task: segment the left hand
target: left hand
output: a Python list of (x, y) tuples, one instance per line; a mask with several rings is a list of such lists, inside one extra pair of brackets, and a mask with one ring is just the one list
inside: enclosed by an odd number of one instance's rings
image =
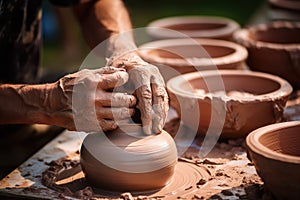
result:
[(129, 54), (120, 58), (119, 58), (112, 63), (113, 66), (122, 67), (126, 69), (129, 74), (129, 82), (133, 84), (135, 89), (136, 96), (138, 100), (137, 108), (141, 111), (141, 119), (143, 127), (145, 134), (149, 135), (153, 133), (157, 134), (161, 132), (165, 123), (169, 107), (168, 102), (168, 96), (166, 91), (165, 86), (164, 80), (157, 67), (153, 65), (149, 64), (136, 55)]

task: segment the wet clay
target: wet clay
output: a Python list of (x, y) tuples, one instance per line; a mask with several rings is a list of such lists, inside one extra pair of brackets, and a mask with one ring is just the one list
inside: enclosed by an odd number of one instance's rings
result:
[(237, 31), (234, 35), (236, 42), (244, 46), (248, 49), (249, 55), (246, 61), (251, 70), (265, 72), (277, 75), (289, 81), (295, 88), (300, 88), (300, 41), (299, 37), (300, 33), (300, 23), (298, 22), (293, 23), (289, 22), (278, 21), (272, 23), (256, 25), (257, 26), (251, 26), (246, 29), (242, 29)]
[(248, 99), (255, 96), (256, 95), (248, 92), (246, 92), (233, 90), (231, 91), (218, 91), (210, 93), (205, 92), (205, 90), (201, 89), (198, 89), (194, 90), (195, 94), (206, 95), (208, 95), (221, 96), (219, 97), (224, 96), (226, 98), (234, 98), (241, 99), (245, 98)]
[(275, 124), (263, 127), (250, 133), (246, 140), (249, 156), (249, 157), (253, 162), (256, 168), (257, 172), (263, 180), (266, 186), (274, 195), (278, 199), (297, 199), (300, 195), (300, 188), (299, 184), (300, 176), (299, 169), (300, 171), (300, 138), (299, 134), (300, 128), (300, 124), (299, 120), (294, 122), (287, 122)]
[[(81, 169), (80, 165), (79, 160), (71, 160), (64, 158), (49, 163), (50, 166), (42, 175), (43, 184), (67, 196), (71, 196), (79, 198), (96, 198), (98, 197), (114, 199), (115, 198), (119, 198), (125, 190), (114, 191), (104, 190), (103, 189), (94, 187), (87, 182)], [(203, 168), (191, 163), (183, 162), (179, 161), (177, 165), (175, 170), (174, 175), (168, 184), (164, 187), (156, 190), (140, 191), (129, 191), (135, 196), (146, 196), (150, 198), (161, 198), (180, 195), (184, 195), (193, 192), (197, 187), (197, 183), (199, 186), (199, 181), (203, 180), (201, 185), (204, 185), (208, 181), (210, 176), (207, 170)], [(146, 177), (143, 181), (147, 181)]]
[[(204, 177), (209, 174), (208, 179), (199, 177), (197, 184), (191, 183), (181, 187), (175, 186), (181, 190), (175, 188), (172, 192), (168, 191), (164, 193), (159, 193), (159, 191), (146, 193), (141, 192), (139, 193), (133, 192), (132, 194), (128, 193), (103, 191), (91, 186), (85, 179), (83, 173), (80, 169), (79, 159), (79, 154), (71, 155), (67, 157), (70, 159), (64, 158), (48, 163), (49, 167), (43, 175), (43, 181), (49, 179), (48, 184), (52, 182), (49, 186), (57, 191), (61, 191), (55, 199), (63, 199), (68, 198), (67, 191), (70, 191), (72, 196), (81, 199), (87, 198), (110, 199), (118, 199), (127, 197), (131, 197), (135, 200), (146, 199), (192, 199), (240, 199), (259, 200), (274, 199), (267, 188), (264, 186), (262, 181), (255, 171), (253, 164), (247, 160), (244, 139), (219, 141), (211, 152), (204, 158), (199, 158), (200, 147), (203, 139), (199, 134), (196, 139), (196, 145), (191, 146), (179, 160), (177, 167), (181, 164), (186, 164), (193, 165), (197, 169), (202, 171)], [(175, 115), (175, 118), (167, 122), (164, 128), (170, 134), (175, 137), (178, 132), (180, 121)], [(300, 104), (300, 93), (294, 95), (293, 99), (288, 102), (289, 109), (291, 109)], [(179, 180), (183, 177), (188, 178), (184, 175), (194, 176), (187, 172), (191, 171), (195, 174), (194, 169), (185, 169)], [(25, 188), (24, 190), (40, 194), (39, 188), (35, 189), (33, 185), (29, 188)], [(72, 169), (71, 163), (78, 163), (73, 167), (79, 167), (79, 169), (75, 170), (71, 173), (66, 173), (67, 169)], [(291, 119), (290, 113), (285, 113), (285, 119)], [(176, 167), (173, 177), (176, 177), (176, 172), (180, 169)], [(170, 183), (162, 189), (173, 183), (174, 179), (171, 179)]]
[(227, 40), (231, 40), (233, 32), (239, 29), (240, 27), (238, 23), (231, 19), (222, 17), (204, 16), (178, 16), (174, 17), (169, 17), (156, 20), (150, 23), (147, 27), (147, 33), (155, 40), (178, 38), (190, 37), (195, 38), (210, 38)]
[[(260, 200), (273, 199), (260, 178), (255, 171), (253, 164), (247, 159), (244, 139), (230, 140), (225, 140), (219, 141), (208, 155), (203, 158), (199, 158), (200, 147), (204, 137), (198, 135), (193, 145), (187, 149), (180, 159), (179, 163), (188, 163), (200, 168), (209, 174), (209, 178), (204, 180), (200, 179), (197, 184), (197, 191), (192, 184), (185, 187), (180, 187), (187, 189), (180, 193), (176, 193), (176, 189), (168, 196), (162, 197), (156, 196), (156, 199), (231, 199), (239, 199)], [(149, 199), (153, 200), (154, 196), (150, 197), (151, 194), (144, 195), (132, 194), (127, 193), (123, 194), (119, 193), (116, 198), (112, 195), (109, 197), (101, 196), (102, 192), (95, 192), (95, 188), (90, 186), (85, 179), (82, 170), (77, 170), (69, 174), (65, 172), (72, 168), (71, 163), (75, 163), (80, 169), (78, 148), (82, 141), (75, 140), (75, 148), (70, 148), (70, 142), (74, 137), (73, 133), (67, 133), (53, 143), (53, 148), (46, 148), (47, 153), (38, 154), (34, 157), (27, 161), (14, 172), (0, 182), (2, 196), (6, 192), (10, 194), (15, 191), (27, 197), (35, 196), (37, 198), (48, 197), (54, 199), (68, 199), (67, 190), (62, 188), (68, 187), (73, 195), (77, 195), (79, 199), (88, 199), (88, 195), (97, 195), (97, 199), (116, 199), (125, 198), (125, 196), (133, 196), (133, 200)], [(299, 119), (299, 112), (297, 112), (300, 102), (300, 92), (295, 91), (287, 105), (288, 112), (284, 112), (284, 120)], [(189, 130), (180, 128), (181, 125), (180, 120), (171, 108), (169, 115), (169, 119), (163, 128), (175, 138), (181, 129), (187, 135)], [(55, 160), (65, 155), (65, 151), (68, 155), (60, 160)], [(66, 149), (62, 152), (61, 146), (66, 146)], [(46, 185), (41, 185), (41, 178)], [(176, 177), (176, 169), (173, 177)], [(42, 171), (45, 171), (40, 179)], [(51, 158), (55, 157), (52, 163)], [(280, 173), (286, 172), (283, 169)], [(58, 176), (59, 172), (64, 172)], [(174, 196), (170, 195), (174, 192)]]
[[(267, 74), (248, 71), (234, 70), (222, 70), (218, 71), (205, 71), (200, 73), (196, 72), (186, 74), (173, 78), (167, 82), (167, 88), (169, 92), (171, 106), (177, 111), (183, 123), (187, 125), (193, 129), (197, 128), (198, 134), (205, 135), (210, 126), (214, 126), (213, 122), (224, 120), (220, 114), (221, 108), (225, 108), (223, 117), (225, 118), (221, 135), (222, 138), (235, 138), (244, 137), (253, 130), (259, 127), (269, 124), (281, 121), (285, 105), (292, 92), (292, 88), (288, 82), (278, 77)], [(216, 113), (216, 119), (211, 120), (213, 113)], [(201, 117), (196, 117), (199, 112)], [(222, 84), (216, 85), (221, 81)], [(199, 109), (198, 113), (194, 112)], [(222, 92), (222, 86), (224, 91)], [(194, 120), (199, 119), (199, 121)]]
[(177, 161), (177, 152), (175, 144), (172, 137), (167, 132), (163, 131), (160, 134), (147, 136), (143, 132), (141, 126), (133, 125), (126, 125), (128, 126), (123, 126), (116, 130), (104, 134), (102, 133), (91, 134), (87, 135), (82, 144), (80, 155), (81, 164), (86, 178), (90, 184), (103, 189), (123, 191), (136, 191), (151, 190), (161, 188), (168, 184), (174, 172)]

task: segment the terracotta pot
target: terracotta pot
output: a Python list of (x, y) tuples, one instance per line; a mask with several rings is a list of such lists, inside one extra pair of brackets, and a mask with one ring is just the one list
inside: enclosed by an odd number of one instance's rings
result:
[(249, 134), (246, 140), (248, 155), (254, 164), (258, 174), (260, 175), (266, 186), (274, 195), (278, 199), (286, 200), (289, 199), (293, 200), (295, 199), (299, 199), (300, 195), (300, 139), (300, 120), (295, 122), (286, 122), (267, 126), (256, 130)]
[(233, 32), (240, 28), (239, 24), (233, 20), (224, 17), (202, 16), (177, 16), (175, 17), (169, 17), (156, 20), (150, 23), (147, 27), (147, 33), (155, 40), (177, 38), (189, 37), (196, 38), (209, 38), (220, 39), (231, 40)]
[(247, 50), (242, 46), (229, 41), (208, 39), (171, 39), (169, 40), (161, 40), (147, 43), (140, 46), (140, 53), (143, 59), (157, 66), (164, 77), (167, 80), (180, 74), (197, 71), (219, 69), (232, 69), (243, 68), (245, 64), (244, 62), (247, 57)]
[(170, 100), (170, 104), (177, 112), (180, 117), (182, 122), (193, 129), (198, 131), (199, 134), (206, 135), (207, 131), (215, 129), (217, 130), (218, 126), (222, 126), (220, 131), (222, 138), (236, 138), (245, 137), (248, 133), (257, 128), (265, 125), (277, 122), (281, 120), (286, 102), (292, 92), (292, 88), (288, 82), (276, 76), (263, 73), (240, 70), (213, 70), (211, 71), (195, 72), (182, 75), (170, 79), (167, 83), (167, 89), (169, 93)]
[(247, 29), (243, 29), (236, 32), (234, 36), (236, 41), (241, 44), (247, 47), (249, 55), (247, 63), (252, 70), (260, 71), (269, 73), (277, 75), (289, 81), (294, 87), (300, 88), (300, 27), (300, 23), (280, 22), (281, 21), (268, 24), (262, 24), (257, 26), (253, 26)]
[(268, 0), (270, 4), (275, 6), (278, 7), (286, 9), (296, 10), (300, 10), (300, 1), (298, 0)]
[(162, 134), (147, 136), (144, 135), (140, 126), (123, 126), (122, 128), (105, 134), (101, 133), (91, 134), (87, 135), (83, 142), (81, 149), (81, 157), (80, 159), (83, 171), (88, 182), (96, 187), (104, 189), (121, 191), (137, 191), (152, 190), (160, 188), (168, 184), (174, 172), (175, 166), (177, 162), (177, 152), (175, 144), (172, 137), (166, 132), (162, 130)]

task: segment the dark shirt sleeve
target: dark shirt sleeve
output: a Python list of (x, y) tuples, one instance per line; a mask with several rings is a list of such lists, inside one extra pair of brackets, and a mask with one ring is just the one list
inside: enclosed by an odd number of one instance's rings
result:
[(48, 0), (53, 4), (59, 6), (72, 6), (77, 4), (81, 1), (79, 0)]

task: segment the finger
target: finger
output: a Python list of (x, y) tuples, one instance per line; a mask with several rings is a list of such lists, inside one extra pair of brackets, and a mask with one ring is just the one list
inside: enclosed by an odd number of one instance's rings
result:
[(141, 119), (143, 127), (144, 133), (148, 135), (151, 135), (152, 133), (151, 128), (152, 130), (152, 93), (151, 89), (150, 84), (148, 85), (144, 85), (140, 87), (136, 90), (136, 94), (138, 99), (138, 105), (137, 107), (139, 108), (141, 115)]
[(157, 134), (161, 132), (163, 128), (167, 115), (169, 107), (168, 102), (168, 96), (166, 90), (164, 86), (153, 83), (152, 85), (153, 105), (153, 114), (152, 119), (153, 123), (152, 125), (153, 129), (152, 131)]
[(109, 74), (119, 71), (124, 71), (126, 70), (122, 68), (118, 68), (110, 66), (106, 66), (95, 70), (96, 73), (103, 74)]
[(112, 107), (133, 107), (136, 105), (137, 101), (135, 97), (135, 96), (124, 93), (104, 92), (102, 92), (102, 95), (98, 98), (96, 100), (96, 106), (103, 107), (101, 106)]
[(99, 119), (99, 124), (103, 131), (107, 131), (116, 129), (118, 127), (116, 122), (112, 120), (102, 119), (100, 121)]
[(114, 87), (118, 87), (124, 84), (128, 81), (128, 76), (127, 72), (123, 71), (118, 71), (111, 74), (102, 74), (100, 79), (99, 82), (98, 87), (105, 90), (109, 89), (113, 89)]
[(126, 108), (122, 107), (124, 108), (102, 108), (98, 110), (97, 109), (97, 114), (98, 118), (107, 119), (111, 119), (115, 120), (129, 118), (134, 114), (134, 109), (130, 108)]
[(148, 69), (143, 67), (135, 67), (130, 70), (129, 73), (133, 84), (136, 89), (135, 91), (138, 102), (137, 108), (140, 110), (142, 124), (143, 130), (145, 134), (150, 135), (152, 134), (152, 93), (150, 83), (150, 79), (151, 73), (149, 73)]

